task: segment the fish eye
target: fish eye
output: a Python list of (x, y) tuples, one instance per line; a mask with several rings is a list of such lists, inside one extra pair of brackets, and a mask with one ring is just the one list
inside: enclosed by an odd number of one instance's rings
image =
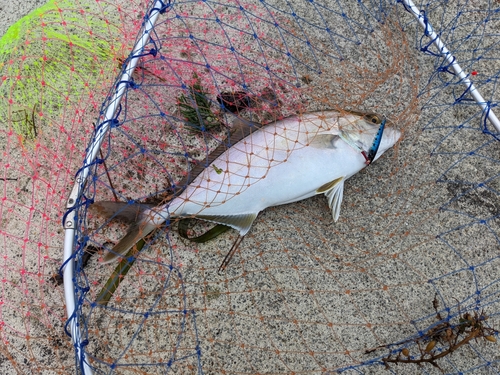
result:
[(365, 118), (368, 121), (374, 124), (378, 124), (377, 125), (381, 124), (382, 120), (381, 119), (378, 115), (366, 115)]

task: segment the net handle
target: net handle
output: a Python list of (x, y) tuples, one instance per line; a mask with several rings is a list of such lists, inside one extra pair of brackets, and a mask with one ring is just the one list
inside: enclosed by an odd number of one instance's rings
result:
[(85, 357), (85, 351), (86, 339), (82, 340), (79, 325), (78, 311), (76, 309), (74, 279), (74, 261), (73, 252), (76, 233), (76, 209), (88, 177), (90, 169), (93, 165), (105, 136), (113, 123), (122, 98), (131, 79), (139, 59), (143, 56), (145, 47), (150, 41), (150, 35), (160, 14), (165, 12), (171, 5), (171, 1), (156, 0), (144, 18), (143, 27), (139, 35), (142, 35), (136, 43), (129, 57), (127, 65), (117, 83), (113, 94), (107, 105), (103, 119), (95, 131), (93, 140), (87, 151), (83, 166), (78, 172), (75, 179), (75, 183), (69, 196), (66, 206), (67, 210), (63, 219), (65, 233), (62, 270), (63, 274), (66, 309), (68, 320), (66, 324), (68, 334), (70, 334), (80, 368), (84, 375), (93, 375), (93, 371)]
[(489, 102), (486, 102), (467, 75), (457, 62), (455, 57), (451, 53), (436, 33), (426, 17), (424, 12), (420, 11), (414, 4), (412, 0), (401, 0), (406, 10), (414, 15), (417, 19), (419, 23), (424, 29), (426, 35), (430, 38), (446, 61), (453, 69), (460, 79), (463, 84), (468, 87), (468, 90), (478, 105), (480, 105), (487, 117), (498, 132), (500, 133), (500, 121), (491, 108)]

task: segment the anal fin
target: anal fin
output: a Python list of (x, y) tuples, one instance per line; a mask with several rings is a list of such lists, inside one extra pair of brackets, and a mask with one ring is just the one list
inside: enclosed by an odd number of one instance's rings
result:
[(247, 213), (249, 214), (231, 215), (194, 215), (195, 218), (229, 226), (239, 231), (241, 236), (244, 236), (250, 229), (258, 213)]

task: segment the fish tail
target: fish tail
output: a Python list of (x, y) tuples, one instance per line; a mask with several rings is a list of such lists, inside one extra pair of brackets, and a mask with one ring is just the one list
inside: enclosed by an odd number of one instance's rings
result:
[(128, 230), (125, 236), (110, 250), (105, 254), (103, 262), (104, 264), (109, 263), (121, 256), (125, 256), (127, 253), (138, 241), (146, 236), (153, 231), (158, 226), (151, 222), (140, 222), (131, 225)]
[(155, 210), (152, 205), (147, 204), (105, 201), (101, 202), (96, 202), (90, 206), (90, 210), (110, 220), (117, 220), (130, 225), (126, 234), (111, 250), (107, 250), (103, 263), (109, 263), (121, 256), (125, 256), (130, 249), (140, 240), (152, 232), (156, 228), (160, 226), (167, 218), (165, 214), (161, 209)]

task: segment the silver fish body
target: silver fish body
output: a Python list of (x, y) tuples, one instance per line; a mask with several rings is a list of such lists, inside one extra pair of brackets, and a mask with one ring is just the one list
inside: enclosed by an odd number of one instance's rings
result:
[[(335, 111), (309, 113), (291, 117), (261, 127), (239, 141), (217, 157), (178, 195), (165, 205), (147, 208), (141, 212), (124, 209), (126, 204), (97, 203), (106, 216), (119, 215), (132, 223), (127, 234), (105, 257), (105, 262), (109, 262), (118, 256), (124, 254), (140, 239), (165, 222), (168, 218), (191, 217), (227, 225), (237, 230), (242, 237), (249, 231), (258, 213), (269, 207), (295, 202), (319, 194), (325, 194), (335, 220), (339, 217), (344, 181), (367, 166), (367, 156), (380, 129), (381, 117), (373, 114), (349, 113), (342, 114)], [(383, 132), (374, 161), (399, 140), (400, 132), (388, 125)]]

